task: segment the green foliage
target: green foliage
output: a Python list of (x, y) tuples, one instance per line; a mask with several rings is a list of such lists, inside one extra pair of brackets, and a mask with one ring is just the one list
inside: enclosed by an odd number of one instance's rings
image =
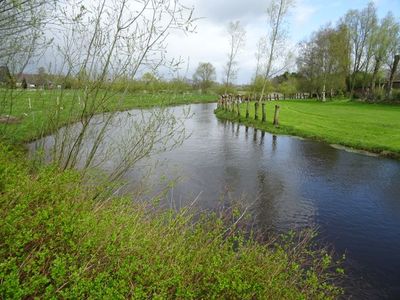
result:
[(226, 86), (228, 85), (221, 84), (223, 85), (215, 85), (214, 90), (215, 93), (219, 95), (228, 94), (236, 95), (238, 92), (237, 86), (231, 85)]
[(213, 84), (216, 79), (216, 72), (214, 66), (210, 63), (206, 63), (202, 62), (201, 64), (200, 62), (193, 76), (193, 80), (196, 86), (200, 88), (202, 92), (205, 92), (212, 87)]
[[(347, 101), (333, 101), (324, 103), (309, 100), (303, 101), (286, 100), (277, 102), (275, 101), (266, 103), (267, 116), (273, 116), (274, 107), (277, 103), (280, 107), (280, 127), (273, 126), (271, 117), (267, 122), (263, 123), (259, 120), (254, 120), (254, 105), (250, 105), (250, 119), (238, 118), (236, 113), (227, 112), (221, 109), (216, 110), (217, 117), (241, 122), (254, 127), (274, 133), (295, 135), (324, 141), (333, 144), (338, 144), (385, 155), (400, 158), (400, 118), (398, 117), (400, 112), (400, 106), (396, 105), (380, 104), (371, 104)], [(241, 115), (245, 116), (246, 108), (246, 104), (241, 104)]]
[(252, 80), (252, 84), (248, 86), (248, 92), (260, 94), (262, 92), (264, 84), (267, 84), (266, 85), (264, 92), (267, 94), (271, 92), (276, 92), (276, 90), (274, 84), (270, 81), (268, 81), (265, 83), (265, 77), (260, 75), (258, 76)]
[(349, 71), (349, 56), (345, 55), (350, 51), (348, 45), (348, 34), (347, 30), (343, 25), (336, 28), (332, 28), (328, 26), (319, 30), (313, 34), (309, 41), (303, 42), (300, 46), (300, 54), (297, 60), (298, 69), (301, 76), (300, 85), (300, 90), (320, 93), (324, 90), (328, 92), (332, 90), (336, 92), (346, 90), (346, 76)]
[(80, 299), (84, 298), (123, 299), (127, 298), (144, 299), (153, 298), (157, 299), (176, 298), (202, 299), (333, 299), (341, 295), (341, 290), (331, 283), (334, 264), (326, 252), (311, 251), (304, 239), (299, 242), (293, 235), (286, 236), (281, 243), (261, 244), (245, 236), (232, 221), (238, 213), (235, 209), (231, 215), (219, 217), (214, 214), (197, 216), (196, 221), (188, 211), (175, 212), (152, 209), (141, 204), (132, 203), (132, 199), (114, 198), (93, 200), (101, 187), (91, 187), (83, 183), (79, 173), (72, 171), (61, 172), (52, 166), (40, 167), (33, 173), (28, 161), (18, 152), (0, 143), (0, 181), (2, 186), (0, 196), (0, 299), (47, 298)]
[(393, 89), (392, 94), (391, 100), (395, 102), (400, 102), (400, 89)]
[(297, 92), (298, 92), (298, 80), (295, 78), (291, 77), (284, 81), (279, 85), (278, 90), (280, 93), (288, 95), (289, 94), (293, 94)]

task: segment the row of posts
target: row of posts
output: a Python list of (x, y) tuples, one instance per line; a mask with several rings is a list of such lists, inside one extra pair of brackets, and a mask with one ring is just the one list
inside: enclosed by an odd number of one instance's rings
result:
[[(240, 103), (246, 103), (246, 109), (245, 118), (248, 119), (250, 118), (250, 107), (251, 97), (247, 96), (235, 95), (237, 96), (231, 95), (221, 95), (219, 99), (217, 104), (218, 108), (222, 108), (224, 110), (236, 114), (240, 120), (241, 116)], [(261, 103), (261, 122), (267, 122), (266, 109), (266, 101), (255, 100), (254, 104), (255, 108), (254, 119), (259, 121), (259, 108)], [(280, 106), (275, 104), (275, 110), (274, 114), (273, 125), (278, 126), (279, 124), (279, 114)]]

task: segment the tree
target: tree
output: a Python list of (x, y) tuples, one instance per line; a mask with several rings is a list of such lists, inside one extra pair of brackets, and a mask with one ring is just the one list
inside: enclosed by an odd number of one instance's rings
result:
[(377, 23), (376, 8), (373, 2), (370, 2), (367, 7), (360, 11), (356, 10), (349, 10), (341, 21), (341, 24), (346, 27), (349, 35), (349, 43), (351, 51), (350, 54), (352, 67), (349, 76), (349, 86), (350, 94), (353, 95), (357, 75), (363, 72), (368, 73), (371, 61), (373, 46), (373, 34), (375, 31)]
[(48, 21), (48, 13), (52, 11), (50, 8), (56, 1), (36, 0), (24, 0), (20, 1), (6, 0), (0, 1), (0, 34), (1, 38), (0, 53), (0, 64), (4, 64), (9, 66), (12, 73), (22, 73), (25, 68), (31, 60), (42, 52), (46, 48), (47, 44), (43, 31), (45, 25)]
[[(261, 94), (260, 99), (263, 98), (268, 81), (274, 76), (286, 68), (288, 59), (290, 58), (290, 54), (281, 49), (286, 49), (285, 45), (287, 34), (286, 19), (289, 13), (289, 9), (293, 6), (294, 2), (293, 0), (272, 0), (267, 9), (268, 26), (270, 31), (267, 38), (267, 43), (268, 47), (267, 50), (266, 65), (264, 75), (264, 85)], [(277, 62), (279, 57), (283, 58), (284, 65), (279, 67)]]
[(225, 67), (224, 74), (224, 83), (227, 91), (227, 89), (232, 82), (232, 81), (236, 79), (237, 73), (237, 66), (236, 57), (240, 49), (244, 46), (245, 42), (246, 31), (245, 30), (240, 23), (240, 21), (236, 21), (234, 22), (230, 22), (228, 26), (229, 44), (230, 49), (228, 55), (228, 59)]
[(257, 49), (255, 54), (256, 62), (256, 69), (254, 79), (255, 79), (260, 75), (264, 74), (265, 70), (265, 60), (267, 49), (267, 41), (266, 37), (261, 37), (263, 38), (260, 38), (257, 44)]
[(200, 62), (194, 74), (193, 75), (193, 79), (195, 84), (198, 84), (202, 91), (203, 92), (205, 91), (212, 86), (213, 83), (216, 79), (216, 72), (214, 66), (210, 63), (206, 63)]
[(398, 67), (400, 60), (400, 54), (398, 54), (394, 56), (392, 67), (391, 66), (389, 78), (387, 85), (387, 94), (388, 98), (390, 98), (392, 97), (392, 93), (394, 77)]
[(23, 89), (27, 89), (28, 85), (27, 86), (27, 82), (25, 78), (25, 76), (22, 80), (21, 86)]
[[(79, 126), (68, 123), (62, 130), (56, 134), (52, 151), (54, 159), (62, 170), (81, 166), (84, 172), (115, 155), (117, 160), (107, 179), (111, 182), (118, 179), (139, 160), (157, 151), (168, 149), (180, 143), (185, 137), (184, 128), (180, 127), (182, 123), (171, 113), (161, 108), (135, 117), (129, 127), (130, 131), (121, 143), (114, 143), (108, 147), (104, 147), (104, 139), (109, 134), (111, 124), (119, 121), (115, 113), (108, 113), (103, 115), (100, 122), (93, 129), (92, 125), (99, 111), (103, 111), (108, 106), (117, 106), (122, 104), (129, 88), (129, 82), (126, 78), (134, 79), (141, 72), (155, 71), (162, 66), (171, 69), (178, 68), (179, 62), (166, 60), (166, 40), (173, 29), (188, 32), (192, 31), (192, 9), (186, 8), (177, 0), (149, 0), (133, 1), (125, 0), (85, 2), (88, 6), (81, 6), (81, 1), (66, 0), (71, 6), (60, 14), (60, 42), (57, 46), (57, 52), (60, 69), (58, 70), (66, 79), (78, 76), (81, 89), (75, 91), (74, 95), (80, 108), (79, 115)], [(63, 100), (62, 95), (57, 100), (57, 105), (49, 126), (55, 126), (56, 128), (44, 128), (44, 132), (54, 131), (60, 124), (59, 115)], [(115, 82), (123, 84), (117, 99), (112, 87)]]
[(297, 61), (299, 72), (307, 82), (307, 88), (321, 96), (324, 102), (327, 91), (339, 90), (346, 90), (346, 78), (349, 67), (348, 53), (350, 49), (347, 49), (348, 41), (348, 36), (346, 27), (340, 26), (336, 29), (327, 26), (314, 33), (309, 41), (302, 42), (300, 46), (300, 52)]
[(9, 85), (9, 84), (11, 81), (11, 77), (12, 77), (10, 73), (9, 68), (6, 66), (0, 66), (0, 84), (2, 84)]
[(46, 71), (44, 67), (39, 67), (38, 70), (36, 77), (36, 86), (39, 87), (45, 87), (47, 84), (47, 75)]
[(399, 43), (400, 37), (400, 24), (396, 22), (396, 21), (392, 13), (389, 12), (386, 17), (381, 20), (374, 33), (373, 38), (373, 50), (374, 66), (371, 81), (371, 89), (374, 90), (375, 89), (376, 81), (378, 75), (381, 70), (382, 66), (391, 59), (391, 49), (395, 49)]

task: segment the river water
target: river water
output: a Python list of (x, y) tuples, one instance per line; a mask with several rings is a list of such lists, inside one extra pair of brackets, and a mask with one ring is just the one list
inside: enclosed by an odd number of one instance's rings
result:
[[(346, 254), (346, 263), (351, 281), (359, 282), (348, 292), (361, 299), (400, 299), (400, 161), (343, 151), (332, 147), (328, 144), (286, 136), (276, 136), (226, 121), (217, 120), (213, 112), (216, 104), (196, 104), (190, 106), (193, 116), (185, 121), (185, 129), (192, 134), (182, 145), (171, 151), (157, 155), (150, 159), (161, 163), (150, 176), (151, 181), (158, 182), (162, 179), (181, 178), (167, 194), (175, 206), (187, 205), (196, 199), (196, 205), (203, 209), (217, 209), (228, 199), (239, 200), (253, 212), (258, 227), (267, 230), (272, 229), (283, 231), (313, 226), (318, 228), (319, 240), (334, 247), (336, 254)], [(151, 165), (148, 159), (141, 167), (129, 170), (126, 176), (128, 190), (142, 177), (146, 165)], [(112, 141), (123, 137), (130, 128), (124, 128), (119, 121), (118, 129), (112, 131)], [(134, 118), (136, 110), (119, 114), (119, 118)], [(51, 145), (51, 137), (44, 139), (45, 145)], [(181, 114), (180, 107), (175, 107), (175, 114)], [(31, 148), (40, 144), (32, 143)], [(106, 166), (112, 164), (109, 160)]]

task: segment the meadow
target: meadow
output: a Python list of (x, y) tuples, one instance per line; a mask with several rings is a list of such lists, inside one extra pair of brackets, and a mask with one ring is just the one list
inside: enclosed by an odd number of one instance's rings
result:
[[(189, 93), (147, 93), (143, 92), (131, 93), (124, 93), (112, 91), (101, 91), (97, 96), (91, 95), (89, 100), (85, 99), (85, 93), (81, 90), (38, 90), (4, 89), (0, 91), (0, 115), (10, 115), (18, 119), (18, 122), (11, 122), (5, 126), (0, 125), (0, 133), (3, 139), (6, 139), (13, 143), (18, 142), (25, 142), (33, 140), (38, 137), (52, 132), (64, 124), (78, 120), (85, 109), (95, 113), (99, 113), (113, 111), (122, 111), (135, 108), (146, 109), (146, 108), (187, 104), (192, 103), (205, 103), (214, 102), (219, 98), (215, 94)], [(90, 107), (89, 110), (84, 106), (89, 104), (94, 106), (94, 110)]]
[[(280, 134), (294, 135), (326, 142), (332, 144), (337, 144), (361, 150), (365, 150), (387, 156), (400, 157), (400, 106), (387, 104), (371, 104), (346, 100), (337, 100), (324, 102), (313, 100), (287, 100), (283, 101), (272, 101), (266, 102), (266, 110), (267, 118), (266, 122), (261, 122), (261, 104), (258, 109), (259, 120), (254, 120), (255, 110), (254, 102), (250, 104), (250, 117), (246, 120), (246, 103), (240, 105), (241, 117), (234, 113), (219, 108), (216, 112), (217, 117), (237, 121), (250, 126), (273, 133)], [(272, 125), (275, 105), (280, 105), (279, 126)]]

